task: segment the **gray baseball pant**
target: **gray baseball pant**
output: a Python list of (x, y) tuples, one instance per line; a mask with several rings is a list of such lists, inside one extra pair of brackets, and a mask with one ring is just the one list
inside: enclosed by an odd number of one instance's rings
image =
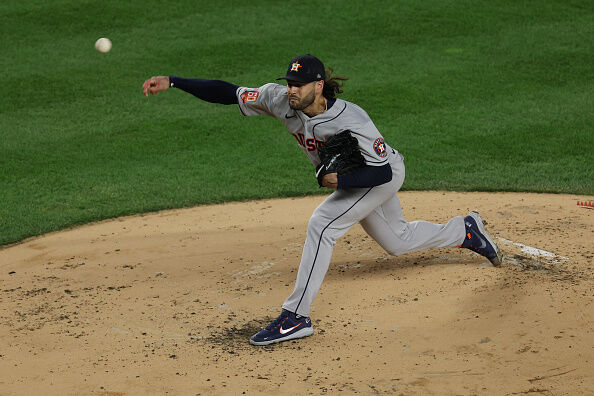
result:
[(309, 221), (306, 241), (304, 246), (294, 291), (283, 304), (283, 308), (304, 316), (310, 316), (310, 307), (320, 288), (329, 265), (336, 240), (345, 234), (353, 225), (360, 222), (365, 231), (389, 253), (393, 255), (398, 255), (431, 248), (460, 246), (465, 236), (465, 228), (463, 218), (459, 216), (453, 218), (445, 225), (422, 221), (407, 222), (404, 218), (397, 194), (405, 178), (405, 167), (402, 159), (398, 158), (391, 163), (393, 177), (391, 181), (382, 185), (369, 188), (357, 188), (335, 191), (317, 207)]

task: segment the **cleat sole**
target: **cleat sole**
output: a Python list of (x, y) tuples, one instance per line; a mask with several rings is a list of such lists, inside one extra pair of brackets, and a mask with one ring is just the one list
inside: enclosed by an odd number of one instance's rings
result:
[(285, 337), (280, 337), (272, 340), (260, 341), (255, 341), (250, 338), (250, 343), (253, 345), (261, 346), (265, 345), (269, 345), (275, 343), (306, 337), (312, 335), (314, 332), (313, 327), (308, 327), (300, 330)]

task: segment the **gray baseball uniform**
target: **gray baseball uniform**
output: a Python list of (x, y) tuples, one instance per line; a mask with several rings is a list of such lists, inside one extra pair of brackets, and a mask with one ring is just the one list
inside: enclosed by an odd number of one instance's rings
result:
[(282, 308), (304, 316), (309, 316), (311, 305), (320, 288), (329, 265), (336, 240), (347, 232), (349, 228), (359, 222), (367, 233), (372, 237), (390, 254), (397, 255), (430, 248), (461, 246), (465, 236), (465, 227), (463, 217), (454, 217), (445, 225), (421, 221), (407, 222), (404, 218), (397, 194), (405, 178), (405, 169), (402, 155), (385, 143), (384, 139), (366, 112), (355, 104), (339, 99), (326, 111), (311, 118), (301, 111), (290, 109), (286, 86), (270, 83), (258, 88), (239, 87), (236, 93), (242, 115), (269, 115), (282, 121), (315, 166), (319, 164), (318, 148), (331, 136), (347, 129), (359, 140), (359, 147), (368, 166), (380, 166), (390, 164), (393, 174), (392, 180), (384, 184), (368, 188), (352, 188), (336, 190), (317, 207), (309, 221), (307, 234), (294, 290), (284, 303)]

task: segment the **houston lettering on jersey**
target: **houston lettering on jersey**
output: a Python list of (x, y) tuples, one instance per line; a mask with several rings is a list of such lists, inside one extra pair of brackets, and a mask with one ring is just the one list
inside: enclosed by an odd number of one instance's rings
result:
[(302, 133), (292, 133), (292, 134), (296, 139), (298, 143), (308, 151), (315, 151), (319, 149), (324, 143), (324, 141), (322, 141), (312, 138), (305, 139), (304, 134)]

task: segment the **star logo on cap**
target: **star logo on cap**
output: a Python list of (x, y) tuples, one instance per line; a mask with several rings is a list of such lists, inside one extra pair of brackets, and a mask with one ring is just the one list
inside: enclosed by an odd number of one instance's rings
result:
[(294, 71), (298, 72), (300, 67), (302, 67), (302, 65), (301, 65), (297, 62), (296, 62), (292, 64), (291, 69), (290, 71)]

